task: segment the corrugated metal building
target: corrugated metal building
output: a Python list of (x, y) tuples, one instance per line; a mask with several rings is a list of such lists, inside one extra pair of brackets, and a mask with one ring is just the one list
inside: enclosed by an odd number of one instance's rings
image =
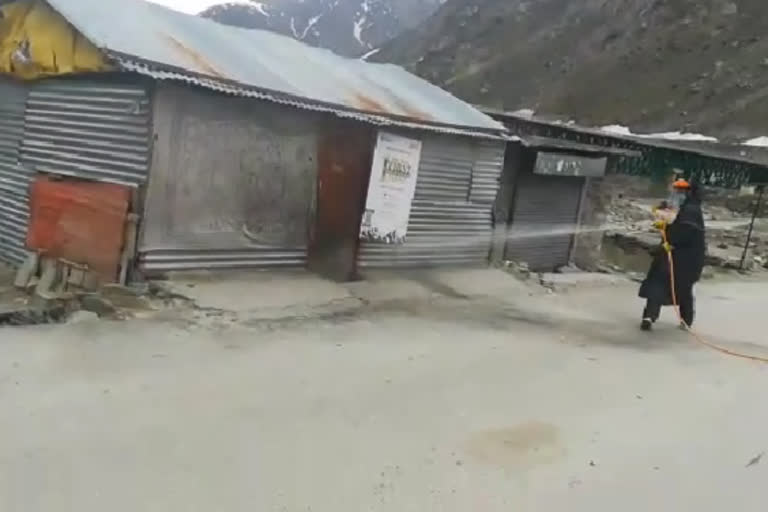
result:
[[(611, 180), (604, 180), (600, 174), (631, 174), (658, 178), (669, 176), (673, 169), (681, 171), (689, 178), (711, 186), (735, 188), (768, 174), (768, 153), (763, 149), (715, 142), (669, 140), (660, 135), (623, 135), (573, 124), (490, 109), (483, 110), (505, 125), (513, 136), (521, 139), (519, 144), (509, 144), (505, 169), (496, 209), (497, 233), (493, 254), (497, 261), (503, 258), (527, 263), (534, 270), (551, 270), (573, 261), (583, 268), (596, 268), (603, 236), (603, 231), (583, 231), (576, 236), (562, 227), (581, 225), (596, 227), (605, 222), (610, 192), (603, 187)], [(551, 172), (551, 164), (560, 162), (563, 172)], [(531, 232), (546, 233), (549, 229), (551, 236), (527, 236)]]
[(361, 246), (359, 259), (361, 268), (404, 266), (483, 264), (488, 260), (490, 241), (492, 237), (492, 209), (498, 188), (500, 172), (503, 167), (505, 146), (497, 142), (477, 139), (428, 135), (423, 140), (423, 148), (417, 178), (417, 185), (409, 222), (407, 243), (401, 245), (365, 242)]
[(585, 196), (592, 181), (602, 179), (606, 172), (609, 156), (625, 152), (581, 144), (570, 144), (537, 137), (528, 137), (521, 140), (517, 149), (510, 145), (505, 172), (505, 182), (511, 190), (504, 196), (508, 197), (506, 220), (508, 224), (505, 249), (505, 259), (527, 263), (533, 271), (551, 271), (567, 265), (572, 262), (577, 239), (576, 231), (583, 227), (589, 227), (584, 221), (587, 214)]
[[(9, 55), (25, 70), (23, 83), (10, 68), (0, 78), (0, 258), (16, 263), (23, 259), (28, 208), (26, 202), (27, 183), (37, 172), (122, 184), (135, 189), (133, 210), (139, 215), (138, 265), (147, 272), (202, 268), (309, 266), (338, 277), (351, 277), (359, 267), (487, 262), (492, 227), (491, 212), (503, 163), (505, 132), (504, 126), (446, 92), (395, 66), (346, 59), (269, 32), (233, 28), (138, 0), (18, 0), (2, 7), (21, 27), (26, 23), (25, 39)], [(357, 242), (376, 133), (382, 129), (422, 140), (423, 150), (407, 241), (400, 246)], [(74, 40), (88, 59), (72, 57), (67, 65), (62, 55), (50, 62), (35, 53), (41, 20)], [(85, 60), (98, 63), (98, 68), (83, 68)], [(103, 62), (93, 57), (93, 47), (103, 54)]]
[(625, 149), (604, 147), (537, 136), (523, 136), (508, 144), (499, 190), (494, 206), (494, 238), (492, 258), (496, 263), (507, 260), (528, 264), (529, 268), (536, 271), (551, 271), (572, 263), (584, 268), (595, 268), (603, 233), (589, 228), (599, 228), (605, 223), (594, 195), (611, 164), (618, 158), (636, 158), (640, 153)]
[(615, 167), (617, 173), (658, 178), (663, 178), (671, 167), (682, 170), (686, 175), (710, 186), (735, 189), (747, 183), (764, 180), (768, 173), (768, 149), (737, 144), (699, 140), (681, 140), (673, 134), (624, 134), (599, 128), (577, 125), (572, 122), (483, 108), (482, 110), (503, 123), (513, 135), (542, 137), (607, 148), (626, 149), (640, 156), (629, 158), (619, 158)]
[(8, 81), (0, 81), (0, 258), (12, 263), (18, 263), (24, 260), (24, 242), (29, 214), (27, 202), (27, 189), (29, 184), (30, 172), (20, 164), (21, 146), (24, 133), (24, 116), (27, 91), (23, 85)]

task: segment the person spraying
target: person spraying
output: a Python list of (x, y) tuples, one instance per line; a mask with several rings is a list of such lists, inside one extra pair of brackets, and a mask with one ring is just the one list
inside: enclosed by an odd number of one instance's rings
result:
[(671, 253), (674, 267), (674, 292), (679, 308), (682, 321), (688, 328), (693, 324), (695, 313), (693, 287), (700, 279), (704, 264), (706, 250), (705, 231), (699, 185), (678, 178), (673, 184), (672, 193), (668, 201), (655, 211), (656, 219), (654, 226), (662, 231), (663, 242), (656, 251), (649, 271), (639, 290), (639, 297), (646, 299), (641, 326), (643, 330), (649, 331), (660, 316), (661, 308), (673, 304), (673, 295), (671, 287), (671, 272), (668, 253)]

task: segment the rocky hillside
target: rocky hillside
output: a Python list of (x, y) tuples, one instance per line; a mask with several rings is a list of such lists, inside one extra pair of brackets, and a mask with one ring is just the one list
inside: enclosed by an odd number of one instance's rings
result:
[(768, 2), (762, 0), (450, 0), (429, 19), (385, 47), (374, 59), (397, 62), (470, 101), (513, 110), (527, 108), (593, 125), (625, 124), (637, 131), (692, 131), (715, 134), (725, 138), (745, 138), (768, 133), (768, 34), (764, 28), (768, 15)]
[(341, 55), (360, 56), (369, 53), (407, 29), (414, 27), (430, 15), (445, 0), (272, 0), (256, 1), (243, 0), (214, 6), (204, 11), (201, 15), (225, 24), (249, 28), (267, 29), (296, 38), (312, 45), (330, 49)]

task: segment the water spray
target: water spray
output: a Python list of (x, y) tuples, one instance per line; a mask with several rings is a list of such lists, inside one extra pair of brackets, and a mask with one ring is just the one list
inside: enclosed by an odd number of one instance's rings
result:
[[(550, 225), (545, 227), (537, 226), (514, 225), (513, 229), (506, 233), (503, 238), (504, 241), (513, 241), (560, 236), (575, 235), (604, 232), (613, 231), (626, 231), (626, 226), (614, 224), (608, 224), (597, 226), (586, 226), (572, 223), (570, 224), (564, 224)], [(448, 240), (430, 240), (430, 246), (451, 248), (462, 247), (476, 247), (487, 246), (488, 242), (488, 235), (467, 235), (469, 236), (453, 237)]]
[[(662, 238), (662, 245), (665, 250), (670, 270), (670, 285), (673, 307), (680, 324), (697, 342), (708, 348), (730, 356), (764, 363), (768, 363), (768, 357), (759, 356), (737, 352), (711, 343), (698, 334), (695, 330), (683, 320), (677, 298), (675, 283), (675, 268), (673, 254), (674, 249), (668, 242), (665, 223), (660, 223), (658, 227)], [(613, 231), (626, 231), (626, 226), (620, 225), (584, 226), (573, 224), (561, 225), (533, 229), (518, 228), (507, 234), (506, 240), (518, 240), (543, 237)]]

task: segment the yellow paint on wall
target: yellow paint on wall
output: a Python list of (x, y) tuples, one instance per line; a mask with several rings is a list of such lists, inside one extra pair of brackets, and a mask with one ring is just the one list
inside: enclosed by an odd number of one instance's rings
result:
[(108, 71), (112, 69), (103, 53), (79, 33), (62, 17), (41, 0), (19, 0), (0, 6), (0, 73), (8, 73), (22, 79), (34, 79), (43, 77), (85, 72)]

